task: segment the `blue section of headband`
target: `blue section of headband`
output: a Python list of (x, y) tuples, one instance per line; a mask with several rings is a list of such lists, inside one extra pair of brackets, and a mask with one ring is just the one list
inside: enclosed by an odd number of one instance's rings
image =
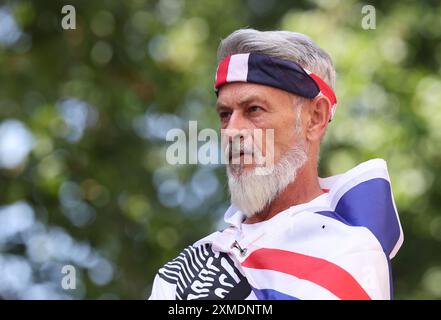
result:
[(248, 69), (247, 82), (257, 83), (277, 88), (311, 99), (315, 97), (319, 94), (320, 90), (316, 83), (306, 72), (301, 66), (294, 62), (271, 57), (266, 55), (254, 53), (250, 53), (248, 64)]

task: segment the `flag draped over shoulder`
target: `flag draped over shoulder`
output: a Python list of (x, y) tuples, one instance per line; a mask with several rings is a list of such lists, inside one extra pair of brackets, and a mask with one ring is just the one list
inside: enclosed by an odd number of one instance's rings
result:
[(395, 256), (403, 242), (403, 234), (393, 197), (386, 162), (381, 159), (374, 159), (361, 164), (343, 174), (318, 180), (325, 193), (308, 203), (294, 206), (261, 223), (249, 225), (243, 224), (244, 215), (232, 205), (224, 215), (229, 227), (205, 237), (186, 249), (176, 258), (160, 269), (155, 279), (151, 299), (360, 299), (392, 299), (392, 277), (390, 260)]

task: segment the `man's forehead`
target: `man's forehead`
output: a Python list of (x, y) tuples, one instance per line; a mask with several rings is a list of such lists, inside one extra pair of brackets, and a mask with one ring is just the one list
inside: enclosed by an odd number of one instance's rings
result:
[(225, 85), (220, 88), (218, 97), (217, 102), (218, 107), (226, 106), (241, 105), (256, 101), (267, 103), (273, 99), (278, 98), (282, 96), (289, 96), (290, 94), (282, 90), (258, 84), (248, 83), (242, 83), (239, 82), (235, 83), (230, 83)]

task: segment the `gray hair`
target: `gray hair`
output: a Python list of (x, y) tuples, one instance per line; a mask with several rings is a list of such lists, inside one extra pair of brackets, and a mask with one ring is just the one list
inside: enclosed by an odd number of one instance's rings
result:
[(220, 44), (218, 50), (218, 61), (220, 61), (228, 55), (253, 52), (264, 54), (278, 58), (293, 61), (299, 64), (303, 67), (313, 72), (319, 76), (334, 90), (335, 84), (335, 70), (330, 56), (306, 35), (300, 33), (285, 31), (260, 31), (252, 29), (239, 29), (230, 34), (227, 38), (223, 39)]

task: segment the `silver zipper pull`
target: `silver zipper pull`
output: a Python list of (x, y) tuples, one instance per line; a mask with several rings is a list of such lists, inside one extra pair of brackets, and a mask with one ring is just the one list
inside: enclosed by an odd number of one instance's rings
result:
[(242, 248), (239, 244), (237, 240), (235, 240), (231, 246), (231, 248), (235, 248), (238, 249), (241, 257), (245, 257), (247, 253), (247, 249), (246, 248)]

